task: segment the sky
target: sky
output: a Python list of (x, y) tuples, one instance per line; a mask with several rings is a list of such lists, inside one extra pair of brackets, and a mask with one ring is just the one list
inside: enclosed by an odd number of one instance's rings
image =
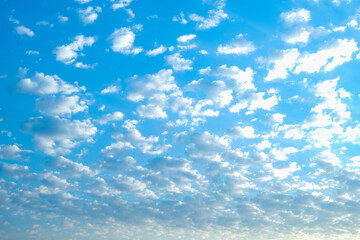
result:
[(359, 78), (360, 4), (354, 0), (182, 0), (74, 0), (52, 1), (46, 0), (18, 1), (0, 0), (0, 239), (109, 240), (225, 239), (258, 240), (264, 239), (331, 240), (360, 239), (360, 89)]

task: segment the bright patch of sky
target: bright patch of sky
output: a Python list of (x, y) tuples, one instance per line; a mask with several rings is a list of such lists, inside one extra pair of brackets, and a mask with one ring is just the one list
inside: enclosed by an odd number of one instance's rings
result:
[(0, 239), (77, 239), (81, 240), (156, 239), (299, 239), (360, 239), (359, 221), (360, 205), (360, 92), (359, 76), (360, 6), (355, 0), (251, 1), (221, 0), (150, 1), (140, 0), (113, 0), (105, 1), (85, 0), (51, 1), (1, 1), (0, 116)]

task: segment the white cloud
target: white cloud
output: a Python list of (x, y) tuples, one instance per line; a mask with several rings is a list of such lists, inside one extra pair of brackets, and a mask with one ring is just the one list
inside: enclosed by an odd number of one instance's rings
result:
[(113, 42), (111, 47), (114, 52), (118, 52), (122, 54), (129, 55), (136, 55), (143, 51), (142, 47), (137, 47), (133, 46), (135, 39), (135, 33), (130, 29), (132, 28), (124, 27), (119, 29), (115, 29), (108, 39)]
[(31, 37), (33, 37), (35, 35), (33, 31), (26, 27), (22, 26), (17, 26), (15, 29), (18, 34), (21, 35), (25, 35)]
[(71, 64), (75, 62), (78, 56), (78, 52), (82, 50), (83, 50), (84, 46), (92, 46), (95, 41), (95, 37), (86, 37), (83, 35), (78, 35), (73, 39), (75, 40), (71, 43), (67, 45), (63, 45), (58, 47), (53, 51), (56, 56), (56, 60), (62, 62), (66, 64)]
[(109, 122), (115, 121), (119, 121), (123, 120), (124, 116), (125, 115), (121, 112), (114, 112), (112, 113), (106, 114), (106, 115), (102, 117), (99, 121), (100, 124), (103, 125), (107, 124)]
[(230, 54), (243, 55), (247, 55), (252, 52), (256, 50), (256, 49), (255, 45), (251, 42), (246, 40), (242, 34), (238, 34), (230, 43), (224, 45), (220, 44), (217, 49), (217, 52), (220, 54)]
[(75, 0), (75, 1), (80, 3), (83, 4), (88, 3), (94, 0)]
[(133, 0), (111, 0), (111, 2), (115, 2), (112, 5), (112, 7), (115, 11), (116, 10), (120, 8), (124, 8), (129, 6)]
[(26, 51), (26, 54), (29, 55), (37, 55), (40, 53), (37, 51), (33, 50), (30, 50)]
[(79, 101), (79, 97), (75, 95), (76, 96), (61, 96), (57, 97), (53, 95), (49, 95), (51, 96), (43, 96), (37, 99), (36, 102), (36, 109), (43, 114), (46, 115), (50, 116), (69, 115), (80, 112), (86, 111), (88, 110), (88, 106), (87, 106), (85, 101)]
[(293, 10), (286, 12), (281, 13), (281, 19), (286, 23), (292, 25), (290, 24), (299, 23), (305, 23), (311, 20), (310, 11), (309, 11), (305, 9), (293, 9)]
[(92, 141), (91, 137), (96, 134), (97, 128), (92, 124), (90, 120), (86, 120), (82, 121), (78, 120), (74, 120), (72, 121), (67, 119), (56, 117), (37, 117), (35, 118), (31, 118), (23, 123), (21, 130), (26, 133), (32, 134), (34, 137), (35, 145), (46, 154), (51, 155), (64, 154), (69, 153), (69, 149), (73, 148), (78, 145), (79, 141), (85, 140), (88, 141)]
[(309, 40), (311, 33), (310, 31), (305, 28), (301, 27), (302, 28), (297, 28), (291, 31), (290, 33), (283, 35), (283, 37), (282, 37), (285, 42), (290, 44), (303, 43), (307, 43)]
[(269, 153), (269, 157), (270, 157), (276, 160), (280, 161), (284, 161), (288, 159), (288, 156), (286, 156), (290, 154), (297, 153), (299, 150), (297, 148), (291, 147), (287, 147), (285, 148), (279, 148), (281, 149), (276, 148), (272, 148)]
[(149, 74), (142, 78), (137, 77), (131, 80), (128, 92), (127, 98), (131, 101), (138, 102), (150, 97), (157, 93), (161, 93), (173, 91), (178, 89), (176, 84), (175, 79), (172, 75), (172, 70), (168, 70), (162, 69), (158, 73), (150, 75)]
[(167, 115), (165, 111), (163, 111), (163, 109), (158, 106), (152, 105), (154, 104), (150, 104), (148, 105), (141, 105), (137, 107), (137, 111), (140, 117), (154, 119), (160, 119), (167, 118)]
[(62, 23), (64, 23), (68, 21), (68, 17), (67, 16), (59, 15), (58, 17), (58, 21)]
[(192, 70), (192, 60), (184, 59), (180, 53), (174, 53), (176, 54), (169, 55), (165, 57), (167, 64), (171, 65), (175, 71), (181, 71)]
[(253, 127), (247, 126), (243, 127), (237, 126), (226, 131), (226, 135), (232, 138), (254, 138), (256, 137), (255, 133), (255, 129)]
[(90, 24), (94, 22), (98, 17), (98, 13), (102, 11), (101, 7), (96, 7), (94, 8), (90, 6), (85, 9), (79, 9), (78, 12), (80, 19), (86, 24)]
[(0, 147), (0, 159), (11, 160), (25, 160), (25, 155), (31, 152), (30, 150), (24, 150), (20, 149), (18, 145), (7, 145), (1, 144)]
[(272, 81), (278, 79), (283, 79), (287, 78), (288, 74), (288, 71), (290, 71), (295, 67), (296, 61), (298, 58), (300, 54), (298, 50), (294, 48), (295, 49), (289, 49), (278, 52), (269, 59), (269, 63), (273, 65), (272, 69), (270, 69), (265, 79), (265, 81)]
[(232, 89), (233, 89), (239, 94), (243, 93), (249, 90), (254, 90), (256, 89), (254, 84), (253, 83), (253, 77), (254, 73), (252, 69), (249, 67), (246, 68), (245, 71), (240, 69), (236, 66), (233, 66), (227, 67), (227, 65), (223, 65), (219, 67), (215, 73), (216, 76), (230, 80), (235, 81), (230, 83), (231, 90)]
[(301, 169), (297, 164), (296, 162), (292, 162), (290, 163), (284, 164), (277, 167), (273, 169), (273, 173), (274, 177), (280, 179), (284, 179), (286, 178), (294, 172), (301, 170)]
[(219, 8), (220, 9), (212, 9), (208, 11), (208, 16), (209, 17), (205, 18), (196, 14), (190, 14), (189, 17), (190, 20), (196, 22), (196, 29), (203, 30), (207, 30), (211, 28), (216, 27), (224, 20), (228, 19), (228, 14), (223, 11), (223, 10)]
[(186, 43), (195, 38), (197, 36), (194, 34), (190, 34), (186, 35), (183, 35), (178, 37), (177, 40), (178, 42), (182, 43)]
[(151, 56), (156, 56), (165, 52), (166, 52), (167, 48), (162, 45), (157, 48), (152, 50), (148, 50), (146, 53), (146, 55)]
[(80, 87), (72, 85), (64, 81), (55, 75), (51, 76), (52, 75), (46, 75), (43, 73), (36, 73), (34, 77), (30, 78), (25, 78), (21, 80), (17, 84), (17, 91), (21, 93), (34, 94), (42, 95), (47, 94), (55, 94), (61, 92), (65, 94), (71, 94), (77, 92), (84, 91), (85, 89), (84, 87)]
[(116, 85), (111, 85), (107, 87), (101, 91), (101, 94), (105, 94), (116, 93), (120, 91), (120, 87)]
[(345, 39), (338, 39), (334, 41), (323, 46), (318, 52), (314, 53), (307, 53), (302, 55), (297, 61), (297, 65), (293, 73), (299, 73), (304, 72), (311, 73), (318, 72), (321, 70), (325, 71), (325, 72), (333, 70), (336, 67), (344, 63), (352, 60), (352, 54), (358, 50), (357, 43), (352, 38), (351, 40)]
[(188, 22), (185, 17), (184, 13), (182, 12), (181, 11), (180, 16), (175, 16), (171, 19), (175, 22), (180, 22), (182, 24), (187, 24)]

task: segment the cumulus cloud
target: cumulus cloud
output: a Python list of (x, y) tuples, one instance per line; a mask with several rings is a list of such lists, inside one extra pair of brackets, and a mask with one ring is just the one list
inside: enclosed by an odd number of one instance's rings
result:
[(100, 124), (103, 125), (107, 124), (108, 122), (119, 121), (123, 120), (124, 116), (125, 115), (121, 112), (115, 112), (107, 114), (106, 115), (102, 117), (99, 121)]
[(92, 141), (91, 137), (95, 135), (98, 129), (92, 124), (90, 120), (86, 120), (82, 121), (78, 120), (70, 120), (58, 117), (37, 117), (35, 118), (31, 118), (24, 122), (21, 129), (24, 133), (30, 134), (34, 136), (34, 141), (36, 146), (46, 154), (50, 155), (65, 154), (70, 152), (69, 149), (73, 148), (78, 145), (82, 141)]
[(299, 73), (304, 72), (311, 73), (318, 72), (321, 70), (325, 71), (325, 72), (333, 70), (336, 67), (344, 63), (352, 60), (352, 55), (358, 50), (357, 43), (352, 38), (351, 40), (345, 39), (338, 39), (334, 41), (326, 44), (318, 51), (314, 53), (310, 53), (304, 54), (297, 60), (298, 64), (294, 70), (295, 73)]
[(40, 95), (51, 94), (62, 93), (67, 94), (71, 94), (77, 92), (84, 91), (85, 89), (84, 87), (80, 87), (72, 85), (64, 81), (56, 75), (46, 75), (43, 73), (37, 73), (31, 78), (25, 78), (21, 80), (17, 83), (17, 91), (21, 93), (34, 94)]
[(13, 160), (23, 160), (25, 159), (27, 154), (31, 152), (30, 150), (25, 150), (21, 149), (18, 145), (6, 145), (2, 144), (1, 146), (0, 144), (0, 159)]
[(122, 54), (129, 55), (136, 55), (143, 51), (143, 48), (133, 46), (133, 45), (135, 41), (135, 36), (136, 36), (132, 29), (128, 27), (124, 27), (119, 29), (115, 29), (113, 33), (109, 36), (108, 41), (109, 39), (112, 43), (111, 49), (115, 52), (118, 52)]
[(80, 18), (83, 22), (85, 24), (90, 24), (94, 22), (98, 17), (98, 13), (102, 11), (101, 7), (96, 7), (94, 8), (90, 6), (85, 9), (79, 9), (78, 12)]
[(207, 18), (198, 15), (194, 13), (189, 15), (189, 20), (196, 22), (196, 29), (203, 30), (207, 30), (211, 28), (216, 27), (224, 20), (228, 19), (228, 14), (224, 12), (222, 8), (223, 8), (224, 4), (218, 7), (219, 8), (209, 10)]
[(165, 59), (168, 65), (171, 65), (174, 70), (177, 71), (181, 71), (192, 70), (192, 60), (189, 60), (181, 57), (183, 56), (179, 53), (176, 53), (165, 57)]
[(186, 43), (195, 38), (197, 36), (194, 34), (190, 34), (186, 35), (183, 35), (178, 37), (177, 40), (178, 42), (182, 43)]
[(112, 7), (115, 11), (116, 10), (120, 8), (124, 8), (129, 6), (133, 0), (111, 0), (111, 2), (115, 2), (112, 5)]
[(269, 59), (269, 63), (274, 66), (270, 69), (265, 79), (265, 81), (272, 81), (278, 79), (283, 79), (287, 78), (288, 74), (288, 71), (291, 71), (295, 67), (296, 61), (300, 55), (299, 51), (298, 50), (294, 48), (295, 49), (290, 49), (284, 50), (277, 52)]
[(230, 137), (231, 138), (254, 138), (256, 137), (255, 133), (255, 129), (253, 127), (247, 126), (243, 127), (237, 126), (226, 131), (226, 135)]
[(282, 12), (280, 18), (286, 23), (290, 25), (297, 23), (305, 23), (311, 20), (310, 11), (309, 11), (305, 9), (293, 9), (293, 10), (286, 12)]
[(62, 62), (66, 64), (71, 64), (75, 62), (78, 57), (78, 52), (83, 50), (84, 46), (91, 46), (95, 43), (95, 38), (93, 37), (86, 37), (83, 35), (78, 35), (73, 39), (75, 40), (71, 43), (67, 45), (63, 45), (58, 47), (53, 51), (56, 56), (56, 60)]
[(15, 28), (16, 32), (20, 35), (25, 35), (29, 37), (33, 37), (35, 35), (33, 31), (28, 28), (24, 26), (18, 26), (16, 27)]
[(148, 50), (146, 53), (146, 55), (151, 56), (156, 56), (160, 54), (162, 54), (167, 51), (167, 48), (162, 45), (159, 46), (159, 47), (152, 50)]
[(217, 52), (220, 54), (231, 54), (242, 55), (246, 55), (256, 50), (256, 49), (255, 45), (251, 42), (246, 40), (242, 34), (240, 34), (236, 36), (236, 38), (231, 41), (231, 42), (224, 45), (220, 44), (217, 49)]
[(150, 104), (148, 105), (141, 105), (137, 107), (137, 111), (140, 117), (154, 119), (160, 119), (167, 118), (167, 115), (165, 111), (158, 106), (152, 105), (154, 104)]
[(79, 101), (79, 96), (73, 95), (75, 96), (61, 96), (57, 97), (53, 95), (49, 95), (51, 96), (45, 96), (41, 97), (36, 100), (36, 109), (40, 112), (45, 115), (52, 116), (69, 115), (80, 112), (86, 111), (88, 110), (88, 106), (87, 106), (85, 101)]

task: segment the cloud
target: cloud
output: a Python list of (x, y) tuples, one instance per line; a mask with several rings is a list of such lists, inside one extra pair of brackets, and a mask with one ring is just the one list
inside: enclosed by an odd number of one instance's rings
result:
[(51, 96), (43, 96), (37, 99), (36, 102), (36, 109), (43, 114), (49, 116), (54, 116), (69, 115), (88, 110), (88, 106), (87, 106), (85, 101), (79, 101), (79, 97), (75, 95), (73, 96), (61, 96), (57, 97), (53, 95), (49, 95)]
[(167, 115), (165, 111), (158, 106), (152, 105), (154, 104), (150, 104), (148, 105), (141, 105), (137, 107), (137, 111), (140, 117), (154, 119), (162, 119), (167, 118)]
[(280, 18), (286, 23), (290, 25), (297, 23), (305, 23), (311, 20), (310, 11), (309, 11), (305, 9), (293, 9), (293, 10), (286, 12), (282, 12)]
[(184, 59), (180, 53), (174, 53), (176, 54), (169, 55), (165, 57), (165, 59), (168, 65), (171, 65), (174, 70), (177, 71), (181, 71), (192, 70), (192, 60)]
[(269, 70), (267, 75), (265, 79), (265, 81), (272, 81), (278, 79), (283, 79), (287, 78), (288, 74), (288, 71), (290, 71), (294, 69), (297, 60), (300, 55), (299, 51), (298, 50), (294, 48), (295, 49), (290, 49), (284, 50), (277, 52), (269, 59), (269, 63), (274, 66)]
[(80, 3), (81, 4), (85, 4), (90, 2), (93, 0), (75, 0), (75, 1)]
[(131, 101), (138, 102), (150, 97), (157, 93), (161, 93), (173, 91), (178, 89), (176, 84), (175, 79), (172, 75), (173, 71), (164, 69), (155, 74), (149, 74), (142, 78), (135, 77), (137, 78), (131, 80), (130, 85), (128, 90), (128, 94), (127, 98)]
[(33, 31), (28, 28), (27, 28), (23, 26), (19, 26), (15, 27), (16, 32), (20, 35), (25, 35), (31, 37), (33, 37), (35, 35)]
[(47, 166), (58, 170), (62, 172), (61, 173), (69, 178), (77, 178), (81, 176), (93, 176), (94, 172), (87, 166), (80, 163), (75, 162), (62, 156), (58, 157), (54, 157), (49, 159), (46, 163)]
[(78, 52), (83, 50), (84, 46), (91, 46), (95, 43), (95, 38), (93, 37), (86, 37), (83, 35), (77, 35), (74, 39), (74, 41), (68, 45), (64, 45), (57, 47), (56, 48), (53, 52), (56, 56), (56, 60), (62, 62), (66, 64), (71, 64), (75, 62), (78, 56)]
[(112, 42), (112, 44), (111, 48), (114, 52), (118, 52), (122, 54), (129, 55), (136, 55), (143, 51), (144, 50), (140, 47), (135, 47), (133, 46), (135, 39), (135, 33), (130, 29), (132, 28), (124, 27), (119, 29), (115, 29), (108, 39)]
[(195, 38), (197, 36), (194, 34), (189, 34), (187, 35), (183, 35), (178, 37), (177, 40), (178, 42), (182, 43), (186, 43), (191, 40)]
[(124, 8), (129, 6), (133, 0), (111, 0), (111, 2), (114, 2), (111, 7), (115, 10), (119, 9), (120, 8)]
[(37, 117), (35, 118), (31, 118), (22, 124), (21, 130), (25, 133), (30, 134), (34, 136), (34, 140), (36, 147), (44, 152), (44, 153), (49, 155), (66, 154), (70, 152), (69, 149), (76, 147), (82, 141), (92, 141), (91, 137), (95, 135), (98, 129), (92, 124), (90, 120), (86, 120), (82, 121), (78, 120), (70, 120), (58, 117)]
[(302, 27), (292, 30), (290, 33), (283, 35), (283, 37), (282, 37), (285, 42), (290, 44), (303, 43), (307, 43), (309, 40), (311, 33), (309, 30), (303, 27)]
[(189, 19), (192, 21), (196, 22), (196, 29), (203, 30), (207, 30), (211, 28), (216, 27), (224, 20), (228, 19), (228, 14), (224, 12), (222, 8), (224, 7), (224, 5), (220, 5), (217, 9), (212, 9), (208, 11), (208, 15), (207, 18), (198, 15), (194, 13), (189, 15)]
[(249, 41), (246, 40), (242, 34), (238, 34), (240, 35), (237, 35), (235, 39), (234, 39), (229, 43), (224, 45), (220, 44), (217, 49), (217, 53), (222, 54), (230, 54), (243, 55), (247, 55), (252, 52), (256, 50), (256, 49), (253, 43)]
[(54, 94), (58, 93), (71, 94), (76, 92), (85, 91), (85, 87), (80, 87), (72, 85), (64, 81), (55, 75), (51, 76), (52, 75), (46, 75), (43, 73), (37, 73), (31, 78), (25, 78), (20, 80), (17, 84), (16, 88), (17, 92), (29, 94), (45, 95), (46, 94)]
[(99, 121), (100, 124), (103, 125), (107, 124), (109, 122), (116, 121), (120, 121), (124, 118), (124, 114), (121, 112), (115, 112), (107, 114), (106, 115), (102, 117)]
[(79, 9), (78, 12), (80, 18), (83, 22), (85, 24), (90, 24), (94, 22), (98, 17), (98, 13), (102, 11), (101, 7), (96, 7), (94, 8), (90, 6), (85, 9)]
[(23, 160), (25, 159), (27, 154), (31, 152), (30, 150), (23, 150), (18, 147), (20, 146), (14, 145), (7, 145), (1, 144), (0, 147), (0, 159), (13, 160)]
[(351, 40), (345, 39), (338, 39), (334, 41), (326, 44), (317, 52), (313, 53), (307, 53), (302, 55), (297, 61), (298, 64), (294, 70), (294, 73), (299, 73), (304, 72), (311, 73), (318, 72), (321, 70), (325, 71), (325, 72), (333, 70), (336, 67), (344, 63), (352, 60), (352, 54), (358, 50), (357, 43), (352, 38)]
[(148, 50), (146, 53), (146, 55), (151, 56), (156, 56), (160, 54), (162, 54), (167, 51), (167, 48), (162, 45), (157, 48), (152, 50)]
[(252, 127), (248, 126), (243, 127), (237, 126), (226, 131), (226, 135), (230, 137), (231, 138), (254, 138), (256, 137), (254, 133), (255, 131), (256, 130)]

